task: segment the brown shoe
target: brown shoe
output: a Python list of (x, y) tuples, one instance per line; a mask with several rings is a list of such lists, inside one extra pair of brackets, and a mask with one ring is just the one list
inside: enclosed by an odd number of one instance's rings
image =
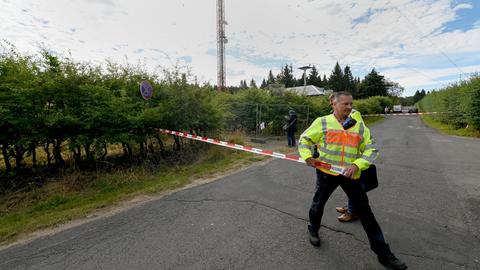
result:
[(347, 212), (348, 208), (346, 207), (336, 207), (335, 210), (340, 213), (342, 213), (342, 214)]
[(338, 220), (342, 222), (348, 222), (356, 220), (359, 218), (357, 215), (348, 213), (348, 212), (345, 213), (340, 216), (336, 218), (338, 219)]

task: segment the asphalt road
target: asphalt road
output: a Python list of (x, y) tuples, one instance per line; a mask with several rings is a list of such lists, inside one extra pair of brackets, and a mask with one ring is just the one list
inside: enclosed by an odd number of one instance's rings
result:
[[(314, 187), (314, 170), (293, 162), (274, 160), (266, 164), (258, 165), (208, 184), (181, 191), (110, 217), (101, 219), (49, 236), (0, 251), (0, 269), (240, 269), (383, 269), (370, 249), (359, 221), (346, 224), (337, 222), (334, 207), (345, 204), (346, 197), (340, 188), (335, 191), (326, 206), (321, 232), (322, 246), (316, 249), (308, 243), (306, 229), (308, 210)], [(382, 154), (378, 161), (380, 187), (368, 194), (375, 214), (394, 253), (408, 264), (409, 269), (480, 269), (480, 140), (441, 135), (424, 125), (418, 117), (392, 117), (371, 127)]]

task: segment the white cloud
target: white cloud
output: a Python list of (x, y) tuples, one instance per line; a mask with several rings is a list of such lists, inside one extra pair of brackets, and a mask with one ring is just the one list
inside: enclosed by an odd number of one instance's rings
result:
[[(227, 45), (227, 83), (237, 85), (241, 79), (265, 78), (270, 68), (278, 72), (283, 59), (294, 65), (315, 64), (321, 73), (330, 73), (336, 60), (343, 66), (348, 64), (356, 71), (369, 71), (373, 66), (395, 80), (395, 71), (427, 55), (435, 55), (445, 63), (445, 54), (453, 61), (458, 62), (457, 56), (467, 53), (480, 54), (480, 20), (472, 29), (465, 31), (442, 32), (445, 24), (457, 19), (457, 11), (473, 7), (469, 4), (454, 5), (455, 0), (378, 0), (345, 1), (265, 0), (260, 1), (248, 0), (226, 0), (226, 31), (229, 41)], [(127, 55), (130, 62), (145, 61), (148, 67), (173, 65), (178, 59), (187, 56), (192, 58), (188, 64), (200, 81), (216, 82), (216, 57), (211, 52), (216, 50), (216, 1), (182, 0), (178, 1), (156, 0), (139, 0), (134, 2), (127, 0), (110, 1), (106, 0), (73, 1), (46, 0), (41, 2), (30, 0), (17, 0), (8, 2), (0, 2), (0, 33), (23, 51), (35, 52), (40, 44), (59, 52), (70, 50), (74, 59), (97, 61), (108, 58), (122, 63)], [(426, 77), (409, 73), (408, 77), (397, 77), (411, 91), (415, 91), (415, 87), (426, 83)], [(437, 63), (433, 60), (430, 64), (433, 71)], [(458, 73), (458, 69), (451, 68), (452, 74)], [(302, 73), (295, 70), (298, 77)]]
[(433, 85), (443, 85), (453, 80), (448, 80), (442, 79), (449, 76), (455, 76), (454, 82), (460, 78), (465, 79), (469, 77), (473, 73), (477, 73), (480, 69), (480, 65), (463, 66), (462, 69), (463, 73), (461, 75), (456, 67), (448, 68), (439, 68), (435, 69), (431, 68), (425, 68), (419, 69), (408, 67), (410, 68), (398, 68), (387, 70), (382, 71), (387, 77), (399, 82), (402, 86), (407, 87), (414, 87), (419, 88), (426, 85), (432, 86)]
[(480, 28), (480, 19), (476, 21), (473, 25), (474, 28)]
[(470, 4), (466, 3), (461, 3), (463, 4), (459, 4), (455, 6), (453, 10), (456, 11), (458, 11), (462, 9), (471, 9), (474, 7)]

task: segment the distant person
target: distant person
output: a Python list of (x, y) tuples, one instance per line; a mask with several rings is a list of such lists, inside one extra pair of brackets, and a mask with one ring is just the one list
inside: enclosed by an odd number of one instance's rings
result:
[(392, 253), (389, 246), (385, 241), (382, 230), (377, 222), (368, 202), (368, 197), (364, 188), (358, 180), (365, 169), (375, 160), (378, 153), (372, 141), (369, 129), (361, 122), (356, 122), (346, 133), (342, 124), (348, 119), (352, 109), (353, 98), (349, 92), (336, 92), (333, 98), (333, 104), (334, 112), (329, 115), (317, 118), (308, 129), (303, 132), (299, 141), (299, 153), (309, 166), (315, 167), (316, 159), (312, 157), (311, 147), (315, 144), (319, 145), (319, 160), (335, 165), (345, 167), (345, 171), (341, 174), (322, 168), (316, 170), (317, 178), (315, 192), (309, 212), (308, 234), (310, 243), (314, 246), (320, 246), (319, 231), (325, 205), (334, 190), (339, 186), (341, 187), (355, 206), (361, 222), (370, 243), (370, 248), (378, 257), (379, 262), (390, 269), (403, 270), (408, 267)]
[(290, 110), (289, 112), (289, 116), (287, 122), (284, 126), (284, 129), (287, 133), (287, 142), (289, 147), (294, 147), (296, 146), (295, 133), (297, 130), (297, 116), (295, 111), (294, 110)]

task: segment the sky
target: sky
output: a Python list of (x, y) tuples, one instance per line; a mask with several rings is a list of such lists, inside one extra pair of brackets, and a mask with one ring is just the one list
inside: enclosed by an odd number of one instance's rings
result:
[[(226, 35), (228, 39), (226, 46), (226, 85), (239, 85), (240, 80), (256, 80), (258, 85), (271, 69), (276, 75), (285, 64), (291, 64), (297, 77), (301, 76), (302, 71), (296, 68), (305, 65), (315, 65), (321, 74), (329, 76), (336, 62), (342, 66), (349, 65), (354, 75), (362, 78), (373, 68), (388, 79), (397, 82), (405, 88), (404, 96), (413, 95), (416, 90), (429, 90), (441, 88), (480, 71), (480, 0), (271, 0), (225, 0)], [(15, 45), (20, 52), (36, 55), (42, 47), (62, 56), (70, 55), (75, 60), (102, 64), (107, 60), (120, 63), (141, 64), (153, 72), (176, 66), (182, 70), (189, 70), (199, 83), (216, 84), (216, 0), (41, 0), (0, 0), (0, 40), (5, 40)]]

